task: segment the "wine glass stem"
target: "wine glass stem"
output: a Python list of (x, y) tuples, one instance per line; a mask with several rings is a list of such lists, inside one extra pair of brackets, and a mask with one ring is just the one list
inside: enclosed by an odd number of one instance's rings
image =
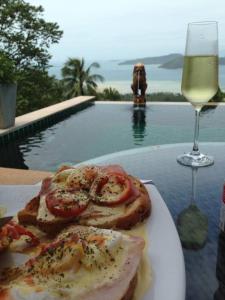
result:
[(198, 168), (193, 167), (192, 170), (192, 193), (191, 200), (191, 204), (194, 205), (196, 201), (196, 184), (197, 172)]
[(194, 138), (194, 142), (193, 149), (191, 154), (194, 155), (198, 155), (200, 154), (198, 146), (199, 130), (199, 125), (200, 113), (200, 109), (195, 109), (195, 125)]

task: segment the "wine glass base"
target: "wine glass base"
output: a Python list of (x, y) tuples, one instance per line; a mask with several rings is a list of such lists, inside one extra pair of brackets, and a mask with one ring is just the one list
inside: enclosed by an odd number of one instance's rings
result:
[(198, 155), (194, 155), (191, 153), (186, 153), (188, 154), (183, 154), (178, 156), (176, 161), (182, 165), (194, 167), (204, 167), (209, 166), (214, 164), (214, 160), (212, 156), (205, 155), (201, 153), (197, 154)]

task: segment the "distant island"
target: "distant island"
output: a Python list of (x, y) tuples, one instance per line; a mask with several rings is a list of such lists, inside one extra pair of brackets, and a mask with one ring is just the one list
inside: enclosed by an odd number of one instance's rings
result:
[[(119, 65), (133, 65), (139, 62), (141, 62), (146, 65), (159, 65), (159, 68), (170, 69), (179, 69), (183, 67), (183, 63), (184, 57), (182, 54), (176, 53), (172, 53), (174, 54), (163, 55), (165, 56), (149, 57), (140, 58), (129, 60), (127, 60), (119, 63)], [(221, 65), (225, 65), (225, 57), (221, 57), (219, 60), (219, 64)]]

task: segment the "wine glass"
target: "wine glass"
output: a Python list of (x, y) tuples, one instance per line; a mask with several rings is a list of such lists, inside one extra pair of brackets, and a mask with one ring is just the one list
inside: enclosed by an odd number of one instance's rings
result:
[(209, 22), (196, 22), (188, 24), (186, 42), (181, 89), (184, 96), (193, 106), (195, 110), (195, 124), (194, 143), (192, 152), (177, 156), (177, 161), (182, 165), (198, 167), (213, 165), (213, 157), (200, 153), (198, 145), (199, 127), (199, 118), (201, 109), (216, 93), (218, 89), (218, 31), (217, 22), (211, 21)]
[(189, 206), (180, 212), (177, 219), (177, 228), (181, 242), (183, 247), (187, 249), (197, 250), (203, 248), (206, 242), (208, 234), (208, 217), (201, 211), (197, 205), (196, 196), (196, 187), (197, 175), (198, 167), (192, 167), (192, 189), (191, 200)]

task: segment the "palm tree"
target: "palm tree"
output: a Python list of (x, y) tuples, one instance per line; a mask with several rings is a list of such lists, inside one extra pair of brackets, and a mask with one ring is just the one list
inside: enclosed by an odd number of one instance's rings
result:
[(103, 91), (103, 99), (108, 100), (120, 100), (121, 98), (121, 96), (118, 90), (114, 88), (110, 87), (106, 88)]
[(96, 62), (92, 63), (86, 70), (85, 67), (85, 62), (83, 58), (81, 60), (76, 58), (69, 58), (62, 69), (62, 75), (65, 86), (66, 92), (66, 97), (72, 97), (82, 95), (84, 95), (88, 93), (91, 94), (95, 93), (97, 86), (97, 81), (103, 82), (104, 81), (104, 77), (98, 74), (91, 74), (91, 69), (94, 68), (98, 68), (101, 66)]

